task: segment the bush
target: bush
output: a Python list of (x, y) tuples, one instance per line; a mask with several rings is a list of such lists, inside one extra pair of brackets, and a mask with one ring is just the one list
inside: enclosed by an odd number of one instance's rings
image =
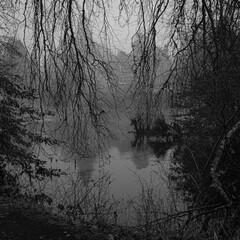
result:
[[(30, 105), (30, 102), (36, 99), (35, 91), (19, 83), (19, 77), (5, 74), (0, 72), (0, 132), (0, 186), (2, 187), (8, 185), (17, 185), (17, 176), (11, 173), (13, 169), (17, 170), (18, 175), (27, 174), (30, 180), (33, 178), (38, 178), (48, 171), (44, 166), (45, 162), (41, 160), (29, 149), (35, 144), (43, 143), (52, 145), (58, 142), (48, 137), (45, 137), (40, 134), (32, 132), (29, 127), (30, 122), (31, 123), (45, 115)], [(45, 169), (45, 171), (37, 171), (40, 169)]]

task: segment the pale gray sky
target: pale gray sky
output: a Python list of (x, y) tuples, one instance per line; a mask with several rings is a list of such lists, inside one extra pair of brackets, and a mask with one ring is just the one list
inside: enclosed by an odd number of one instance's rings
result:
[[(112, 50), (117, 50), (115, 51), (122, 50), (128, 52), (132, 51), (131, 50), (131, 40), (136, 31), (136, 27), (137, 25), (136, 23), (137, 19), (136, 14), (133, 13), (131, 17), (129, 22), (126, 22), (127, 18), (126, 13), (125, 15), (123, 11), (121, 18), (119, 20), (119, 10), (118, 8), (119, 0), (113, 0), (112, 5), (107, 13), (107, 18), (109, 22), (109, 28), (107, 32), (108, 39), (105, 38), (103, 28), (103, 16), (101, 15), (98, 16), (98, 22), (92, 27), (96, 30), (93, 30), (93, 34), (94, 40), (98, 41), (96, 42), (101, 42), (106, 44), (106, 40), (108, 46), (110, 45)], [(99, 33), (100, 28), (102, 30), (102, 34)]]
[[(132, 50), (131, 45), (132, 38), (136, 32), (137, 28), (137, 20), (138, 22), (137, 13), (138, 9), (133, 8), (131, 13), (129, 13), (131, 17), (127, 20), (127, 16), (123, 10), (120, 20), (119, 17), (119, 10), (118, 8), (119, 0), (112, 0), (112, 6), (109, 10), (107, 14), (107, 19), (108, 17), (110, 27), (107, 33), (109, 39), (105, 39), (104, 34), (100, 35), (94, 33), (94, 38), (97, 42), (104, 41), (108, 40), (106, 44), (116, 51), (122, 50), (128, 53)], [(157, 34), (157, 45), (161, 47), (165, 45), (168, 39), (169, 34), (168, 33), (167, 23), (169, 20), (169, 11), (166, 11), (162, 19), (158, 22), (156, 26)], [(100, 14), (98, 25), (98, 29), (101, 29), (102, 20), (102, 16)], [(149, 15), (149, 24), (151, 21)], [(148, 22), (148, 20), (145, 21)]]
[[(132, 8), (132, 12), (128, 14), (131, 15), (130, 19), (127, 19), (127, 16), (123, 10), (120, 20), (119, 17), (119, 0), (112, 0), (111, 3), (112, 3), (107, 10), (107, 18), (109, 22), (108, 28), (104, 29), (103, 20), (103, 14), (102, 10), (98, 12), (92, 26), (93, 36), (94, 40), (103, 45), (110, 47), (115, 53), (119, 50), (122, 50), (128, 53), (131, 51), (131, 41), (133, 36), (136, 32), (137, 24), (137, 12), (136, 14), (137, 9)], [(166, 32), (166, 28), (164, 27), (164, 23), (160, 22), (159, 23), (157, 28), (158, 32), (158, 40), (157, 45), (164, 45), (164, 39), (167, 35)], [(26, 39), (26, 43), (31, 42), (32, 34), (29, 34), (31, 30), (27, 30)], [(18, 34), (21, 39), (23, 35), (23, 28), (20, 28)], [(23, 19), (22, 12), (19, 12), (19, 19)]]

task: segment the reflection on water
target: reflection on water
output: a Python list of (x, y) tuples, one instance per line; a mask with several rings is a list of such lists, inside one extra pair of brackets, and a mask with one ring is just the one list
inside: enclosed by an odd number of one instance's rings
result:
[[(67, 172), (81, 173), (84, 179), (82, 180), (86, 183), (92, 179), (104, 175), (110, 175), (110, 181), (109, 192), (111, 196), (113, 195), (115, 199), (126, 199), (136, 197), (142, 190), (143, 185), (153, 188), (160, 191), (162, 196), (170, 194), (169, 189), (169, 185), (172, 184), (169, 180), (169, 174), (171, 161), (170, 160), (174, 148), (168, 149), (164, 153), (155, 156), (151, 147), (147, 146), (143, 146), (140, 148), (134, 148), (130, 146), (134, 136), (130, 132), (132, 131), (129, 120), (125, 113), (120, 116), (118, 115), (116, 118), (112, 117), (110, 127), (116, 138), (110, 140), (108, 150), (98, 156), (84, 158), (72, 153), (69, 149), (63, 146), (57, 147), (44, 146), (46, 156), (40, 156), (48, 160), (47, 167), (55, 168), (59, 168)], [(50, 128), (55, 122), (50, 122)]]
[(168, 181), (167, 177), (168, 167), (169, 162), (165, 159), (162, 159), (162, 162), (160, 164), (154, 156), (148, 152), (141, 152), (137, 153), (134, 151), (130, 151), (130, 150), (123, 155), (121, 155), (118, 148), (115, 147), (110, 149), (111, 158), (111, 162), (109, 165), (109, 171), (112, 175), (114, 181), (113, 182), (111, 188), (111, 192), (117, 197), (125, 196), (126, 197), (133, 197), (140, 193), (142, 187), (141, 183), (150, 185), (157, 187), (160, 183), (161, 189), (165, 189), (167, 192), (167, 187)]
[[(114, 141), (107, 152), (100, 157), (85, 158), (81, 158), (68, 153), (66, 149), (59, 147), (57, 148), (45, 147), (45, 151), (49, 154), (51, 151), (51, 162), (48, 161), (48, 167), (57, 168), (64, 170), (68, 170), (86, 173), (84, 177), (84, 181), (89, 180), (90, 182), (91, 177), (97, 177), (99, 174), (99, 170), (102, 173), (110, 174), (111, 178), (110, 193), (116, 198), (124, 198), (135, 197), (141, 190), (141, 183), (146, 183), (162, 187), (160, 188), (167, 192), (169, 182), (167, 177), (169, 172), (170, 158), (174, 149), (169, 149), (164, 156), (158, 158), (153, 155), (151, 150), (148, 146), (140, 150), (131, 147), (131, 139), (126, 137), (120, 141)], [(86, 180), (86, 175), (88, 176)]]
[[(115, 134), (115, 138), (111, 140), (107, 150), (96, 156), (84, 158), (72, 153), (66, 146), (52, 147), (44, 145), (45, 155), (43, 151), (39, 157), (47, 160), (47, 167), (61, 169), (69, 174), (60, 178), (47, 183), (48, 189), (47, 193), (59, 203), (65, 205), (80, 203), (90, 220), (93, 212), (99, 211), (99, 208), (105, 214), (107, 203), (114, 204), (120, 218), (123, 223), (132, 223), (146, 217), (142, 213), (142, 209), (151, 205), (154, 212), (158, 209), (159, 215), (163, 212), (170, 212), (174, 209), (176, 209), (176, 205), (180, 198), (176, 197), (176, 192), (172, 191), (175, 187), (175, 183), (169, 178), (171, 170), (171, 160), (174, 151), (173, 147), (156, 156), (155, 151), (152, 147), (144, 145), (138, 148), (133, 148), (131, 142), (133, 138), (132, 134), (128, 133), (130, 129), (129, 121), (125, 118), (121, 123), (113, 121), (112, 126)], [(99, 204), (97, 208), (94, 204)], [(147, 199), (151, 200), (149, 203)]]

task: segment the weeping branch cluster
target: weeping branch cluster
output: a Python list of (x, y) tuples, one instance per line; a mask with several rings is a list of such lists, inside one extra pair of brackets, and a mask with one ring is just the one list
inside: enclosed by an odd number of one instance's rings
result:
[(159, 81), (158, 71), (161, 59), (161, 52), (160, 48), (162, 48), (164, 44), (160, 43), (157, 37), (162, 27), (166, 27), (166, 24), (161, 24), (166, 14), (169, 5), (169, 1), (160, 0), (156, 1), (125, 1), (120, 1), (121, 10), (131, 14), (131, 9), (135, 9), (135, 13), (137, 17), (137, 29), (132, 39), (132, 46), (133, 64), (132, 68), (134, 75), (134, 80), (131, 87), (132, 89), (134, 102), (136, 107), (136, 115), (141, 115), (145, 129), (149, 129), (157, 114), (159, 114), (161, 102), (161, 97), (166, 84), (162, 84), (162, 87), (156, 91), (155, 87), (158, 78)]
[[(107, 127), (107, 119), (106, 112), (111, 105), (106, 96), (106, 92), (110, 99), (115, 93), (116, 85), (113, 72), (108, 62), (108, 51), (98, 42), (94, 38), (94, 34), (101, 35), (104, 30), (108, 26), (106, 15), (108, 4), (106, 1), (94, 1), (60, 0), (50, 1), (40, 0), (36, 1), (19, 0), (15, 1), (3, 1), (0, 6), (5, 22), (9, 27), (14, 27), (10, 19), (18, 20), (18, 25), (20, 36), (23, 40), (29, 54), (29, 69), (25, 70), (29, 72), (29, 78), (26, 80), (31, 87), (37, 89), (40, 99), (37, 103), (43, 111), (46, 109), (55, 111), (61, 125), (61, 129), (65, 129), (64, 137), (68, 142), (72, 141), (72, 145), (81, 152), (89, 150), (89, 142), (94, 143), (100, 146), (101, 137), (110, 136)], [(101, 27), (96, 34), (93, 26), (97, 23)], [(19, 16), (15, 15), (19, 12)]]

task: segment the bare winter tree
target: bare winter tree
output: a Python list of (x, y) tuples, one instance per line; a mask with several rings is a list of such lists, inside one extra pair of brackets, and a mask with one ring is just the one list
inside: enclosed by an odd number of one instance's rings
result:
[[(30, 65), (29, 84), (38, 90), (40, 98), (39, 106), (43, 109), (47, 106), (56, 110), (63, 125), (70, 136), (75, 136), (74, 142), (80, 152), (87, 148), (88, 142), (97, 142), (102, 141), (97, 137), (110, 135), (106, 127), (106, 102), (110, 103), (116, 101), (116, 84), (112, 69), (108, 63), (109, 58), (108, 49), (95, 41), (96, 37), (101, 39), (105, 46), (111, 46), (112, 31), (107, 17), (112, 1), (81, 1), (73, 0), (67, 1), (63, 0), (49, 1), (30, 1), (19, 0), (15, 1), (3, 1), (2, 6), (4, 29), (11, 34), (19, 32), (29, 52)], [(156, 69), (157, 65), (156, 54), (156, 38), (160, 21), (167, 9), (169, 1), (119, 1), (119, 21), (123, 19), (122, 15), (127, 16), (126, 25), (132, 16), (137, 17), (137, 32), (132, 41), (139, 40), (137, 49), (133, 50), (133, 69), (136, 79), (132, 86), (134, 90), (134, 98), (138, 99), (137, 110), (138, 114), (143, 114), (144, 124), (149, 128), (156, 110), (156, 98), (154, 94), (154, 83), (156, 79)], [(112, 94), (111, 101), (105, 97), (106, 90)], [(94, 35), (97, 30), (99, 36)]]
[[(108, 41), (108, 25), (106, 14), (108, 6), (108, 2), (104, 1), (91, 1), (93, 2), (72, 0), (68, 1), (63, 0), (49, 1), (20, 1), (2, 1), (1, 8), (3, 22), (2, 26), (4, 38), (15, 35), (23, 39), (25, 46), (29, 53), (29, 77), (27, 80), (30, 85), (38, 91), (40, 101), (36, 103), (42, 110), (49, 110), (57, 113), (61, 130), (66, 142), (70, 142), (80, 154), (87, 154), (89, 151), (89, 142), (96, 147), (99, 146), (104, 137), (109, 136), (107, 125), (107, 108), (114, 107), (106, 96), (111, 99), (116, 88), (111, 67), (108, 63), (109, 51), (104, 45), (103, 41)], [(94, 34), (98, 34), (102, 39), (102, 43), (94, 41)], [(95, 33), (94, 24), (99, 26), (99, 31)]]
[(145, 130), (149, 130), (151, 124), (154, 119), (161, 109), (160, 104), (163, 91), (165, 84), (162, 84), (162, 88), (157, 92), (153, 90), (159, 77), (158, 70), (162, 55), (161, 56), (159, 47), (163, 48), (166, 43), (163, 38), (156, 38), (160, 33), (161, 28), (165, 28), (167, 31), (166, 19), (166, 15), (169, 4), (169, 1), (121, 1), (120, 2), (120, 13), (125, 12), (130, 16), (134, 8), (137, 19), (137, 29), (132, 39), (133, 71), (135, 80), (133, 81), (132, 86), (133, 98), (136, 104), (136, 115), (141, 115)]

